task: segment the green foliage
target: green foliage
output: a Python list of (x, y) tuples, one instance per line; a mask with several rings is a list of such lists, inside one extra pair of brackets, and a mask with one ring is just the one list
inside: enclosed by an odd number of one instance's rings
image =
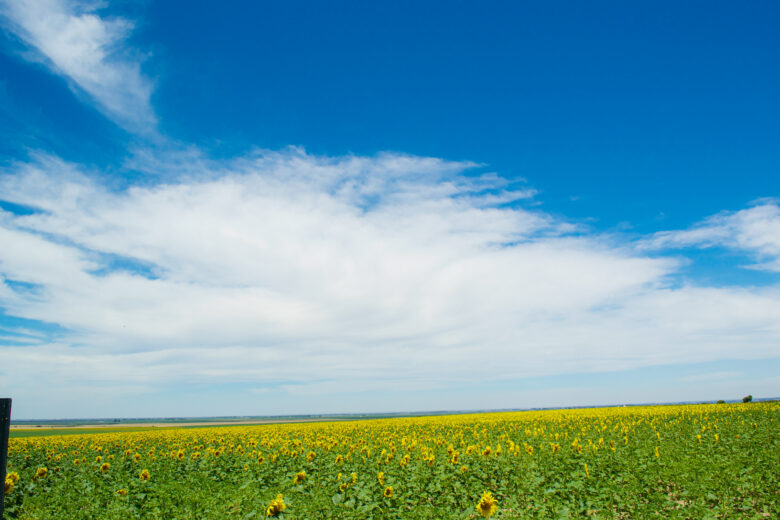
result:
[(753, 398), (752, 395), (748, 395), (744, 397), (743, 396), (742, 402), (744, 403), (748, 403), (752, 402)]
[[(281, 494), (284, 508), (277, 507), (279, 519), (477, 519), (477, 505), (486, 491), (497, 500), (496, 519), (746, 519), (779, 518), (777, 456), (780, 451), (780, 404), (774, 403), (597, 409), (467, 415), (338, 423), (295, 424), (18, 438), (11, 440), (9, 469), (21, 478), (6, 497), (6, 519), (80, 519), (108, 520), (141, 519), (264, 519), (270, 506)], [(35, 478), (37, 469), (47, 467), (46, 476)], [(139, 478), (143, 469), (149, 470), (149, 480)], [(297, 473), (305, 471), (305, 478), (293, 481)]]

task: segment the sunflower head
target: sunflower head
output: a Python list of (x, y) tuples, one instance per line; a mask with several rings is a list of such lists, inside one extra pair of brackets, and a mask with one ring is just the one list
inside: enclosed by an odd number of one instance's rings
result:
[(266, 517), (276, 517), (286, 509), (286, 505), (284, 503), (282, 494), (278, 494), (276, 498), (272, 500), (268, 507), (266, 511)]
[(483, 517), (489, 517), (496, 513), (497, 507), (497, 503), (490, 492), (484, 492), (479, 502), (476, 507), (477, 512)]

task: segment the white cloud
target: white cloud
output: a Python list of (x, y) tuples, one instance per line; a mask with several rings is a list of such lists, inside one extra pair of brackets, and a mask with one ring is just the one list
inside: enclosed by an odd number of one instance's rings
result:
[[(0, 216), (0, 273), (4, 278), (33, 284), (35, 291), (0, 290), (0, 305), (11, 315), (56, 323), (70, 330), (56, 341), (35, 347), (0, 349), (5, 383), (23, 386), (32, 374), (64, 389), (77, 383), (141, 385), (235, 383), (276, 388), (291, 395), (390, 388), (446, 388), (469, 382), (735, 358), (756, 359), (776, 356), (780, 333), (780, 292), (776, 286), (762, 289), (671, 287), (668, 280), (678, 261), (640, 256), (631, 245), (586, 232), (540, 211), (502, 202), (534, 195), (525, 185), (511, 186), (494, 175), (473, 174), (473, 164), (389, 154), (372, 157), (316, 157), (294, 148), (283, 152), (261, 152), (227, 162), (195, 157), (183, 177), (174, 174), (180, 163), (158, 158), (155, 168), (169, 181), (115, 191), (74, 166), (42, 154), (29, 163), (12, 165), (0, 181), (0, 190), (6, 200), (39, 208), (38, 214)], [(144, 265), (154, 276), (135, 270), (133, 265)]]
[(679, 380), (683, 382), (713, 382), (736, 379), (744, 376), (743, 372), (733, 371), (721, 371), (717, 372), (700, 373), (681, 377)]
[(780, 206), (776, 200), (763, 200), (753, 207), (734, 212), (724, 212), (707, 219), (688, 230), (660, 232), (645, 242), (644, 247), (653, 248), (683, 247), (687, 246), (708, 247), (719, 246), (746, 252), (754, 256), (758, 263), (748, 267), (772, 271), (780, 271)]
[(95, 14), (101, 4), (76, 0), (1, 0), (0, 5), (0, 14), (4, 18), (5, 26), (36, 52), (29, 57), (44, 63), (57, 73), (62, 75), (93, 98), (106, 114), (128, 130), (135, 132), (148, 133), (153, 132), (156, 125), (156, 117), (150, 105), (151, 85), (148, 79), (142, 75), (139, 56), (124, 44), (134, 25), (128, 20), (120, 18), (105, 19)]

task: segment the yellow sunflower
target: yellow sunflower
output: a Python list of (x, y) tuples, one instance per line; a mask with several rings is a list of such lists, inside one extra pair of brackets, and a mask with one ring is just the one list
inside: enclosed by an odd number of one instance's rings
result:
[(494, 498), (490, 492), (484, 492), (479, 502), (476, 507), (477, 512), (483, 517), (489, 517), (496, 513), (497, 507), (497, 502)]

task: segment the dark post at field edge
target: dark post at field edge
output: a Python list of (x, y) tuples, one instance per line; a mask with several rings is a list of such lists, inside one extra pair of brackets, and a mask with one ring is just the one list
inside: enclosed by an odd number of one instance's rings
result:
[[(5, 483), (7, 460), (7, 452), (10, 428), (11, 398), (0, 398), (0, 483)], [(4, 489), (0, 494), (0, 519), (2, 519), (4, 510)]]

